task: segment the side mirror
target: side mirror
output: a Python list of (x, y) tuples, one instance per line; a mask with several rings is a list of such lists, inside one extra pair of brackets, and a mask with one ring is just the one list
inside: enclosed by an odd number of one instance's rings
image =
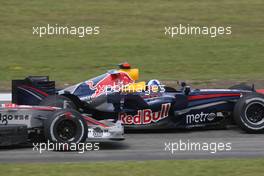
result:
[(252, 91), (256, 91), (255, 88), (255, 84), (252, 84)]
[(188, 94), (192, 91), (191, 90), (190, 86), (186, 86), (184, 90), (185, 95), (190, 95)]
[(181, 87), (183, 88), (187, 86), (186, 82), (181, 82)]

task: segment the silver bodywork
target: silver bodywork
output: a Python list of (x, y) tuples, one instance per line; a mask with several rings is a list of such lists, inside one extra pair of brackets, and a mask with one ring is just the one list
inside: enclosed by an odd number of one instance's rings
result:
[[(11, 104), (4, 104), (0, 106), (0, 125), (13, 125), (11, 124), (27, 125), (28, 130), (41, 129), (43, 128), (43, 124), (44, 120), (48, 118), (52, 115), (61, 108), (51, 107), (31, 106), (27, 106)], [(98, 141), (103, 140), (124, 140), (124, 128), (120, 121), (114, 123), (109, 121), (98, 121), (89, 117), (96, 124), (92, 124), (87, 121), (88, 129), (87, 140), (94, 140)]]
[(120, 120), (115, 123), (105, 123), (104, 121), (100, 121), (101, 123), (108, 124), (108, 126), (107, 127), (97, 126), (98, 125), (93, 126), (89, 126), (88, 131), (88, 135), (87, 140), (123, 140), (124, 138), (124, 128)]

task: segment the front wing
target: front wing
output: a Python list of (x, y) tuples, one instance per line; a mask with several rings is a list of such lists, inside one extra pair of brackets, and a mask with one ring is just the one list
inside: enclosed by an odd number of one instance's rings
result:
[(124, 128), (120, 120), (114, 123), (107, 121), (96, 121), (99, 123), (95, 125), (88, 125), (88, 130), (87, 141), (101, 141), (116, 140), (116, 141), (120, 140), (124, 140)]

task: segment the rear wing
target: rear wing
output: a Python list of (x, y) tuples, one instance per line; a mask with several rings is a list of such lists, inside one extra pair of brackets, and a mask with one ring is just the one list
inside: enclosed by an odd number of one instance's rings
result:
[(48, 76), (29, 76), (24, 79), (20, 80), (12, 80), (12, 103), (14, 103), (20, 105), (38, 105), (42, 99), (48, 96), (48, 95), (52, 95), (56, 94), (55, 81), (50, 81)]

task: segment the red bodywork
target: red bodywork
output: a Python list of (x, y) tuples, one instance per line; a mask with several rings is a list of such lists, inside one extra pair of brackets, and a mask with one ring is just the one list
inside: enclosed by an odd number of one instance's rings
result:
[(92, 94), (92, 98), (96, 98), (97, 97), (105, 92), (105, 88), (110, 88), (108, 87), (114, 88), (119, 86), (126, 85), (132, 83), (134, 83), (134, 80), (131, 78), (129, 76), (126, 72), (120, 72), (116, 74), (108, 74), (101, 80), (97, 83), (95, 85), (93, 81), (87, 81), (86, 83), (89, 87), (91, 90), (95, 90), (95, 93)]
[(264, 94), (264, 89), (260, 89), (258, 90), (255, 91), (262, 94)]

